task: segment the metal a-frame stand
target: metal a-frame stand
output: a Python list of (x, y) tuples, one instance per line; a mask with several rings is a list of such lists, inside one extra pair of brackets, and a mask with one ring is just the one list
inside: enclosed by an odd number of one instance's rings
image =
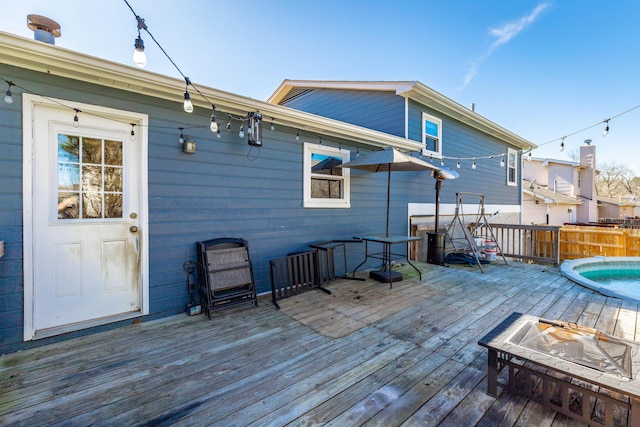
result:
[[(484, 205), (485, 198), (484, 194), (460, 192), (456, 194), (456, 205), (454, 218), (447, 229), (447, 235), (455, 252), (460, 252), (471, 253), (475, 259), (480, 271), (484, 273), (479, 254), (484, 249), (495, 248), (503, 260), (506, 266), (507, 261), (503, 254), (487, 218)], [(468, 196), (479, 199), (478, 206), (478, 211), (476, 215), (476, 221), (468, 225), (466, 224), (463, 209), (463, 196)], [(473, 235), (480, 227), (485, 227), (486, 231), (484, 234), (496, 243), (490, 246), (478, 246)], [(473, 231), (469, 228), (473, 225)], [(457, 233), (457, 228), (461, 229)]]

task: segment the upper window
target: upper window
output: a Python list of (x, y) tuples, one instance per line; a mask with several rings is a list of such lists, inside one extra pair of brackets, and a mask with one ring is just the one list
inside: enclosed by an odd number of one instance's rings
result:
[(422, 113), (422, 141), (424, 145), (422, 152), (422, 154), (434, 157), (442, 157), (442, 120), (426, 113)]
[(304, 152), (303, 168), (304, 180), (304, 207), (323, 208), (350, 208), (350, 198), (349, 169), (337, 167), (349, 161), (350, 151), (333, 147), (316, 144), (304, 143)]
[(507, 157), (507, 185), (513, 186), (517, 186), (517, 157), (518, 159), (517, 151), (510, 148), (508, 148)]

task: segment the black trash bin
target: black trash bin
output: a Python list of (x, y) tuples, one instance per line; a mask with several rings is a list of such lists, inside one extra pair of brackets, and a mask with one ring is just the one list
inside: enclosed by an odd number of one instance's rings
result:
[(445, 253), (445, 241), (446, 233), (434, 232), (428, 232), (427, 235), (427, 262), (433, 264), (440, 265), (444, 265)]

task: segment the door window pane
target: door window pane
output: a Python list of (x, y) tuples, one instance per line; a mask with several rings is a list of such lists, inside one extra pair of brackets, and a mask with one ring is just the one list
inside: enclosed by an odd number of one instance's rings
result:
[(58, 219), (81, 219), (122, 218), (123, 212), (123, 141), (97, 139), (71, 135), (58, 134), (58, 178), (57, 187), (58, 193), (57, 204)]

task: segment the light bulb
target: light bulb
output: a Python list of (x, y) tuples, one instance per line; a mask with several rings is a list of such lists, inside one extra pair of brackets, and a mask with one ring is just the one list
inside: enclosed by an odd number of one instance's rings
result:
[(296, 140), (298, 141), (300, 139), (299, 130), (296, 135)]
[(603, 133), (603, 136), (606, 137), (609, 135), (609, 126), (607, 121), (607, 123), (605, 129)]
[(476, 169), (477, 167), (475, 159), (474, 158), (472, 165), (472, 169)]
[(217, 138), (220, 139), (221, 137), (220, 131), (218, 128), (217, 133)]
[(184, 111), (188, 113), (192, 113), (193, 111), (193, 105), (191, 101), (189, 92), (187, 91), (185, 91), (184, 96)]
[(212, 115), (211, 118), (210, 130), (215, 133), (216, 133), (219, 131), (219, 127), (216, 121), (215, 115)]
[(245, 135), (244, 128), (243, 130), (243, 126), (242, 123), (239, 131), (239, 134), (238, 134), (240, 138), (243, 138)]
[(273, 131), (275, 130), (275, 125), (273, 121), (271, 121), (270, 129)]
[(249, 136), (253, 135), (253, 127), (249, 124), (247, 129), (247, 133)]
[(79, 126), (79, 119), (77, 113), (78, 112), (76, 109), (76, 113), (73, 120), (73, 126), (74, 128), (78, 128)]
[(229, 132), (231, 131), (232, 123), (230, 122), (228, 122), (227, 127), (227, 131)]
[(147, 64), (147, 60), (146, 55), (144, 51), (144, 45), (143, 41), (139, 35), (135, 41), (133, 56), (133, 60), (136, 65), (141, 68)]
[(505, 166), (505, 161), (503, 156), (500, 161), (500, 166), (503, 167)]
[(183, 132), (184, 128), (179, 128), (180, 132), (179, 141), (178, 139), (179, 144), (184, 144), (185, 140)]
[(563, 152), (565, 147), (564, 144), (564, 143), (562, 140), (560, 147), (560, 151)]
[(532, 159), (532, 154), (533, 153), (529, 152), (527, 158), (528, 161), (531, 161)]
[(131, 130), (130, 139), (131, 141), (135, 141), (135, 139), (136, 139), (134, 130), (133, 129)]
[(10, 87), (6, 92), (4, 99), (4, 102), (8, 104), (12, 104), (13, 102), (12, 91), (11, 93)]
[(456, 165), (456, 166), (459, 170), (461, 167), (461, 165), (459, 161), (458, 161)]
[(442, 158), (440, 162), (441, 166), (445, 166), (444, 158), (443, 160)]

